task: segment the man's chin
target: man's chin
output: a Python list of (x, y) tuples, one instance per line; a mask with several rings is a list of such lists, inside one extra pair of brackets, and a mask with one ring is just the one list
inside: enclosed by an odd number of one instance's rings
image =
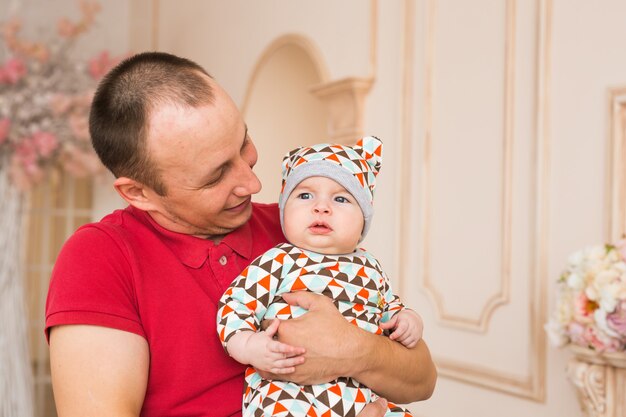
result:
[(252, 213), (252, 205), (248, 204), (246, 208), (238, 212), (226, 212), (227, 216), (226, 215), (227, 219), (222, 227), (222, 234), (227, 234), (231, 232), (236, 230), (247, 223), (251, 217)]

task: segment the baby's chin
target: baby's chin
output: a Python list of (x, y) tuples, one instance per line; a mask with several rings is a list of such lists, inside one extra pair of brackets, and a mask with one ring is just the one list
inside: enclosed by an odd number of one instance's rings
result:
[(324, 246), (323, 247), (311, 245), (310, 243), (304, 242), (293, 241), (288, 239), (289, 243), (301, 249), (325, 255), (337, 255), (348, 254), (352, 253), (356, 250), (356, 246), (349, 248), (332, 247)]

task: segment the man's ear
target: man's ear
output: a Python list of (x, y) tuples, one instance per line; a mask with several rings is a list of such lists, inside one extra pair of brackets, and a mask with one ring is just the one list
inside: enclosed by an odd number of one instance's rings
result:
[(135, 180), (125, 177), (117, 177), (114, 182), (114, 186), (119, 195), (129, 204), (143, 211), (151, 211), (156, 209), (156, 204), (155, 197), (157, 194), (149, 187)]

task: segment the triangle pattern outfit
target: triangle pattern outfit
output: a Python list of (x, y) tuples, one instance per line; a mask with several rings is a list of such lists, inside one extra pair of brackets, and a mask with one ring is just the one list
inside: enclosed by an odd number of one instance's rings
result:
[[(354, 253), (342, 255), (325, 255), (299, 248), (289, 243), (283, 243), (269, 250), (254, 260), (229, 287), (221, 298), (217, 318), (217, 328), (220, 339), (225, 347), (233, 334), (245, 330), (258, 331), (262, 320), (277, 318), (284, 320), (300, 316), (307, 311), (299, 306), (289, 306), (280, 295), (289, 292), (304, 290), (325, 295), (332, 299), (337, 308), (349, 322), (372, 333), (382, 334), (379, 323), (388, 321), (394, 314), (405, 308), (397, 296), (393, 294), (390, 282), (375, 258), (363, 249), (357, 249)], [(264, 380), (252, 366), (246, 370), (242, 416), (344, 417), (357, 415), (365, 405), (377, 399), (377, 395), (368, 388), (352, 378), (344, 377), (325, 384), (303, 386), (290, 382)], [(386, 417), (411, 416), (409, 411), (390, 402)]]

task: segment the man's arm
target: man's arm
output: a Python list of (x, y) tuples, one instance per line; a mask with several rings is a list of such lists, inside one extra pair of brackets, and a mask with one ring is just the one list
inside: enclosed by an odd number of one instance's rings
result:
[(104, 416), (139, 417), (146, 391), (149, 367), (149, 350), (146, 340), (139, 335), (110, 328), (86, 325), (65, 325), (51, 328), (50, 337), (50, 356), (53, 391), (59, 417), (89, 417)]
[(263, 377), (285, 378), (300, 384), (311, 384), (327, 382), (341, 376), (352, 377), (392, 402), (405, 403), (427, 399), (432, 395), (437, 377), (437, 372), (427, 346), (423, 340), (419, 341), (416, 347), (409, 349), (383, 336), (374, 335), (347, 322), (327, 297), (302, 291), (282, 295), (288, 303), (306, 308), (309, 312), (301, 317), (281, 322), (278, 332), (279, 340), (284, 343), (300, 346), (306, 348), (305, 363), (296, 367), (296, 372), (287, 376), (272, 376), (262, 373)]

